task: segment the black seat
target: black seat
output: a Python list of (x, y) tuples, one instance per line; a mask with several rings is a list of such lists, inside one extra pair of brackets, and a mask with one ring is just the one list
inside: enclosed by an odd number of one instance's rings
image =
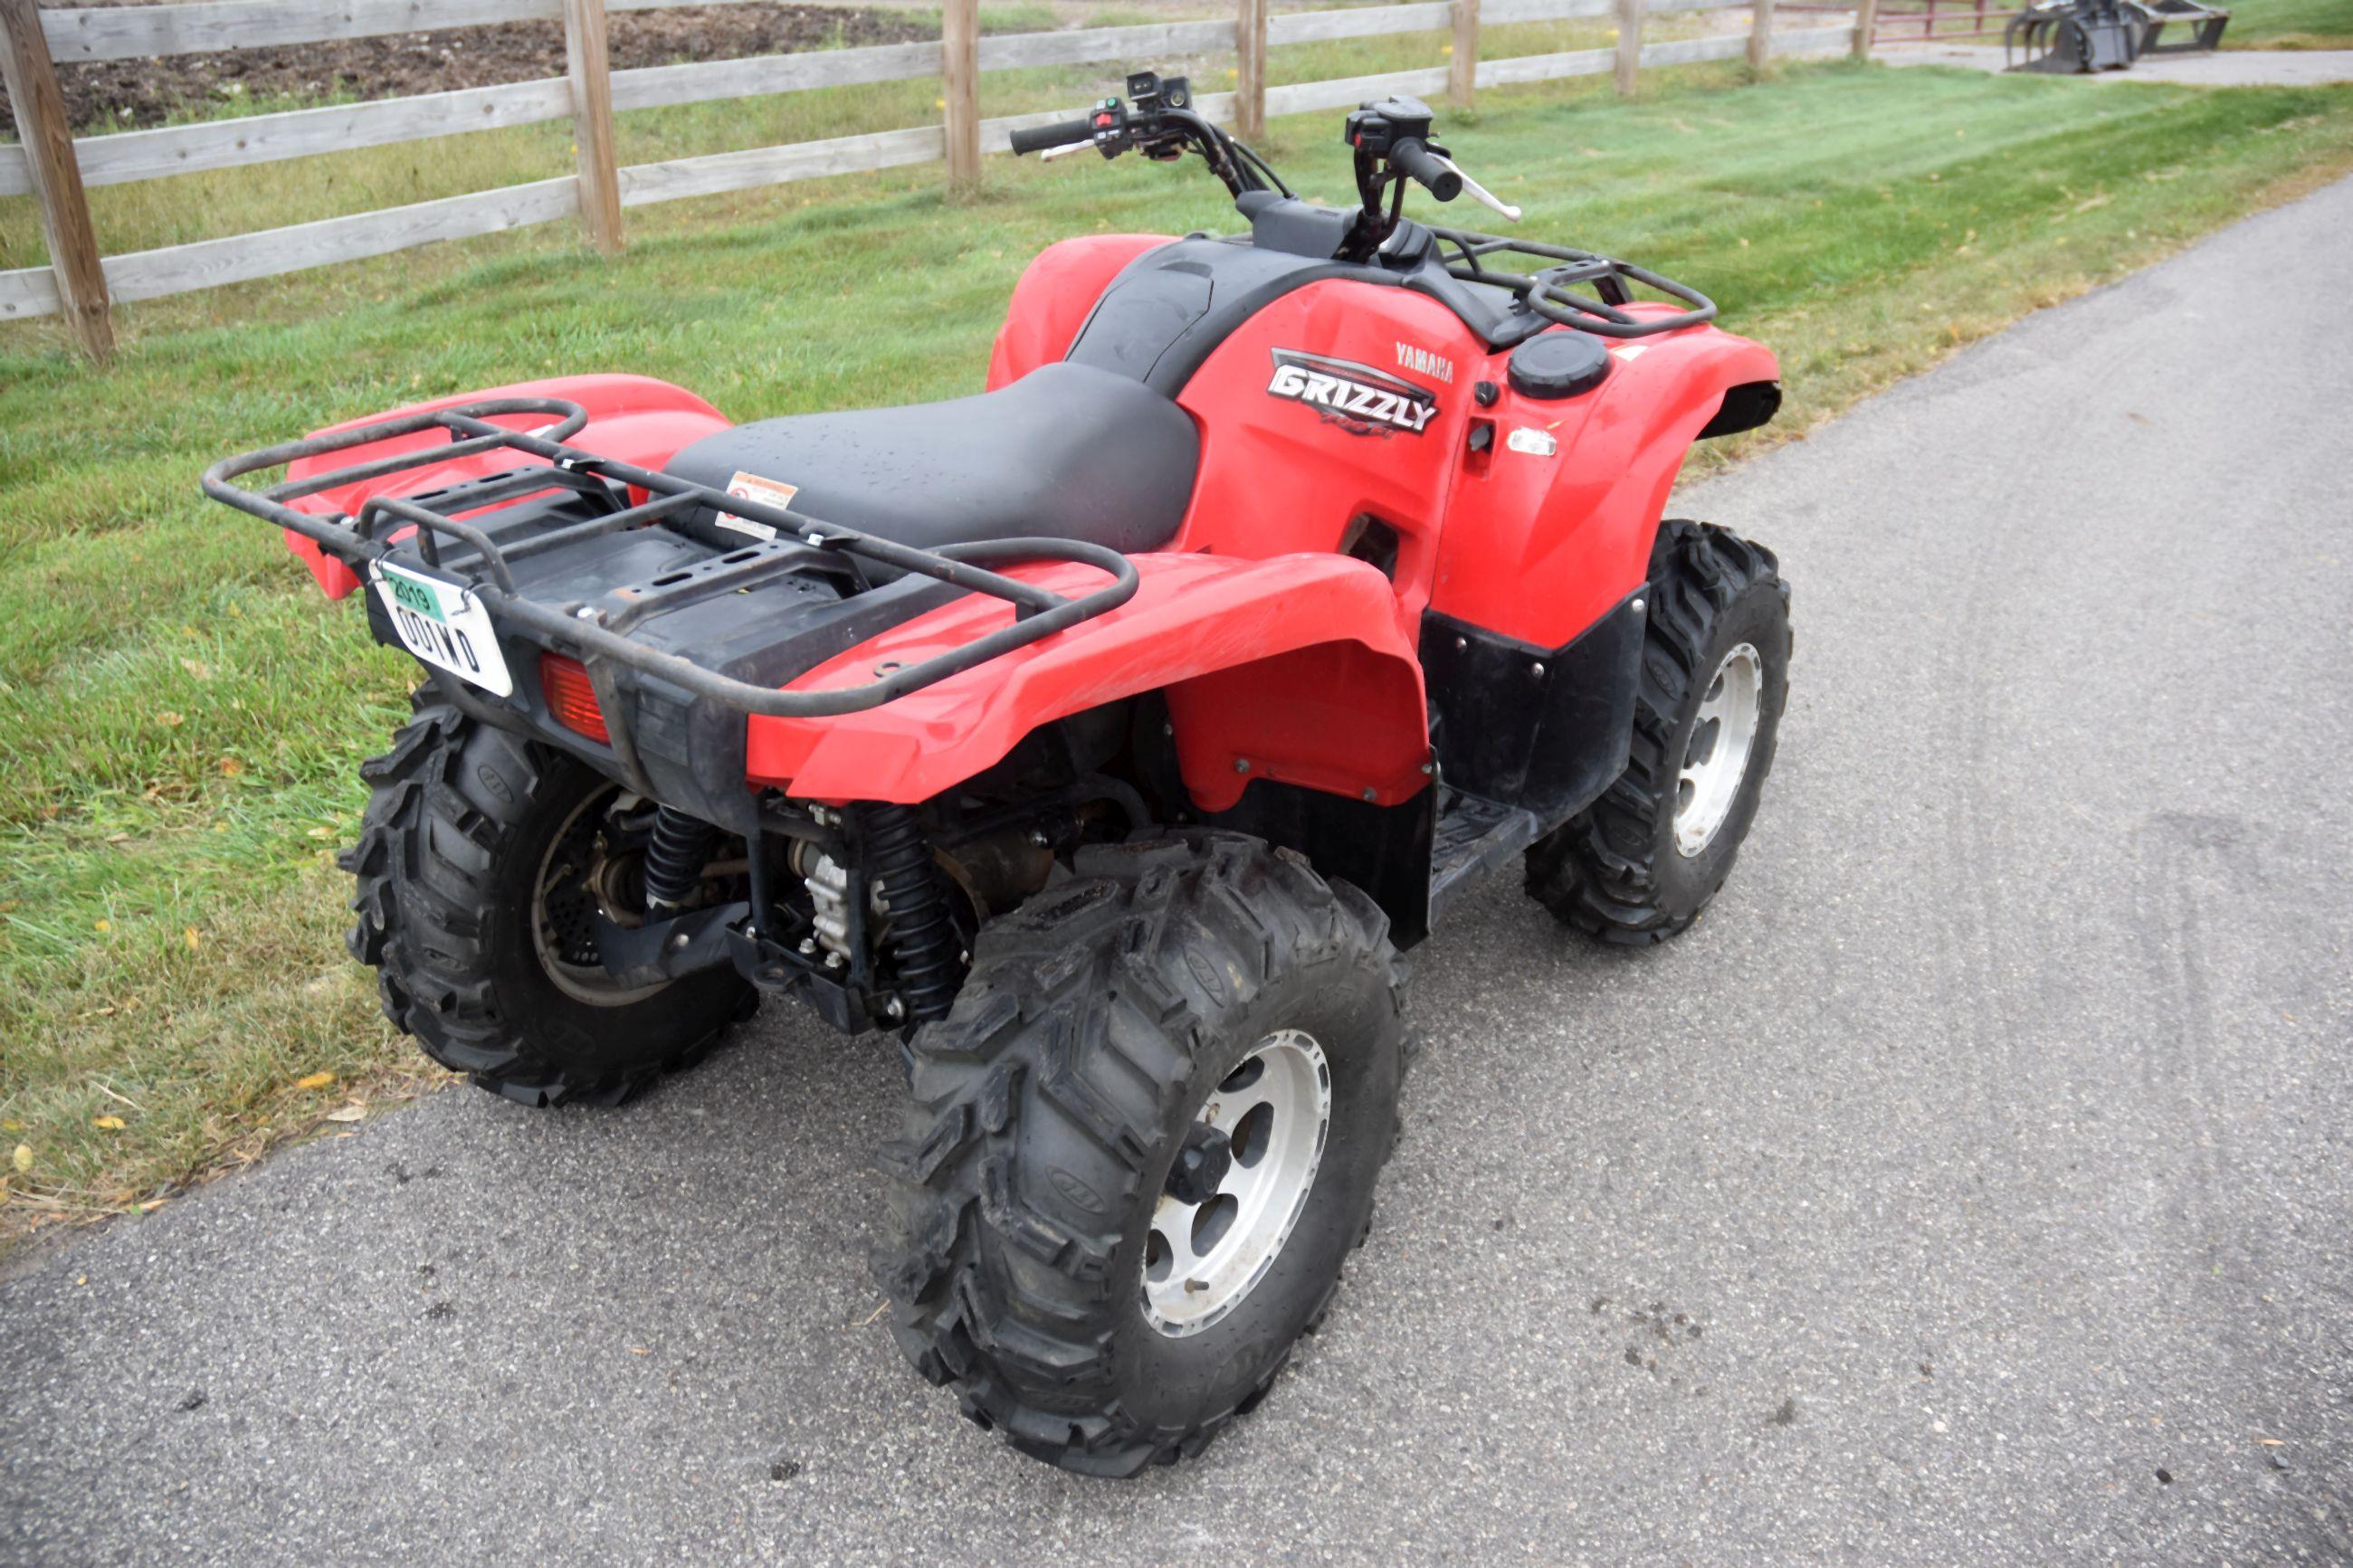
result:
[(1088, 366), (1056, 362), (996, 392), (939, 403), (766, 419), (729, 429), (681, 449), (665, 471), (724, 491), (738, 471), (798, 488), (793, 510), (919, 549), (1029, 535), (1080, 540), (1125, 552), (1152, 550), (1174, 536), (1190, 500), (1199, 448), (1193, 421), (1168, 398), (1128, 378)]

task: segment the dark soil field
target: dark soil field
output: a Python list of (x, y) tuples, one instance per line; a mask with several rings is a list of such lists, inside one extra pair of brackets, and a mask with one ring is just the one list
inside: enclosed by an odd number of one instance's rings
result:
[[(562, 76), (566, 68), (562, 25), (554, 20), (477, 26), (334, 42), (59, 67), (58, 76), (78, 131), (155, 126), (206, 104), (237, 99), (387, 98)], [(609, 21), (612, 66), (617, 69), (838, 47), (896, 43), (937, 37), (936, 19), (929, 14), (788, 4), (743, 4), (615, 14)], [(8, 124), (5, 89), (0, 89), (0, 124)]]

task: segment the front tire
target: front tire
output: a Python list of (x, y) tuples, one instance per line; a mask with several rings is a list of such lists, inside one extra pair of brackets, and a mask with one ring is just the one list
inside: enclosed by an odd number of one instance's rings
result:
[(892, 1237), (875, 1258), (899, 1342), (927, 1378), (959, 1384), (964, 1413), (1026, 1454), (1081, 1473), (1119, 1477), (1193, 1454), (1265, 1394), (1300, 1335), (1321, 1321), (1346, 1257), (1367, 1231), (1377, 1178), (1394, 1143), (1404, 1058), (1403, 974), (1379, 909), (1352, 887), (1326, 884), (1297, 858), (1236, 834), (1189, 832), (1080, 853), (1077, 874), (980, 931), (973, 971), (948, 1017), (917, 1033), (905, 1135), (881, 1152), (891, 1181)]
[(1776, 749), (1791, 653), (1788, 592), (1771, 552), (1713, 525), (1672, 519), (1662, 525), (1651, 557), (1648, 619), (1629, 759), (1625, 770), (1593, 805), (1529, 848), (1525, 862), (1526, 890), (1563, 921), (1609, 942), (1640, 945), (1660, 942), (1688, 929), (1724, 885), (1752, 821)]
[(469, 1074), (479, 1086), (528, 1105), (617, 1104), (666, 1071), (691, 1065), (716, 1044), (727, 1025), (751, 1012), (755, 994), (731, 968), (631, 990), (619, 987), (597, 966), (590, 916), (597, 902), (572, 861), (584, 856), (618, 788), (565, 752), (470, 719), (427, 687), (414, 696), (414, 717), (396, 733), (391, 750), (362, 766), (372, 791), (359, 841), (340, 861), (356, 879), (350, 952), (377, 970), (384, 1015), (440, 1064)]

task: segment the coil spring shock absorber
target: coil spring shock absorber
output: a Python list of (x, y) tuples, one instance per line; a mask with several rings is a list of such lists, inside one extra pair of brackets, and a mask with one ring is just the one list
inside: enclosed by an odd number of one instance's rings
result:
[(713, 825), (670, 807), (659, 807), (645, 857), (643, 878), (645, 901), (649, 911), (659, 914), (681, 910), (698, 889), (720, 830)]
[(870, 806), (864, 819), (866, 861), (891, 921), (890, 945), (896, 963), (901, 998), (909, 1022), (919, 1023), (945, 1016), (958, 985), (958, 943), (944, 888), (912, 808), (901, 804)]

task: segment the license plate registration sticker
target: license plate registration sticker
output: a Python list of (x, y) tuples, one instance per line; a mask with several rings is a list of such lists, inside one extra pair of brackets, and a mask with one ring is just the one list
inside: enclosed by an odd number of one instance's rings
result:
[(460, 585), (379, 562), (372, 564), (370, 575), (402, 645), (420, 659), (499, 696), (511, 695), (514, 687), (487, 611)]

